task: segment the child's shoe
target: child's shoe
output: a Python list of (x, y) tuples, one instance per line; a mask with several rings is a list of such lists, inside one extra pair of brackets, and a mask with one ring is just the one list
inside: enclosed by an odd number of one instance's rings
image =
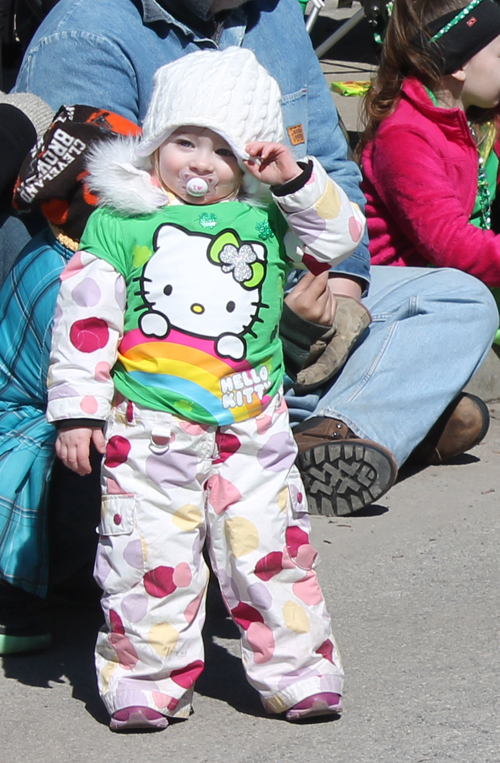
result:
[(165, 716), (151, 708), (144, 706), (131, 706), (117, 711), (111, 716), (110, 725), (111, 730), (117, 732), (126, 732), (131, 730), (154, 731), (162, 730), (168, 726), (168, 720)]
[(17, 587), (11, 585), (2, 580), (0, 584), (0, 655), (28, 653), (43, 650), (49, 648), (51, 644), (51, 636), (45, 625), (38, 615), (42, 602), (39, 598)]
[(314, 716), (333, 715), (337, 715), (341, 713), (343, 709), (342, 699), (339, 694), (328, 692), (315, 694), (310, 696), (295, 705), (286, 712), (286, 719), (290, 721), (302, 720), (304, 718), (309, 718)]

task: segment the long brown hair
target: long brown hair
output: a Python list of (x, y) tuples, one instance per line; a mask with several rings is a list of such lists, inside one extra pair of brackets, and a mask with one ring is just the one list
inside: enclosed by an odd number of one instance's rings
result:
[(440, 82), (442, 75), (438, 60), (423, 46), (415, 45), (415, 40), (430, 38), (425, 29), (426, 25), (438, 18), (454, 10), (458, 11), (467, 6), (471, 0), (395, 0), (393, 9), (382, 50), (379, 69), (363, 102), (362, 115), (365, 130), (357, 150), (358, 156), (365, 144), (373, 138), (379, 125), (395, 108), (400, 95), (404, 79), (409, 76), (414, 76), (430, 89), (434, 90)]

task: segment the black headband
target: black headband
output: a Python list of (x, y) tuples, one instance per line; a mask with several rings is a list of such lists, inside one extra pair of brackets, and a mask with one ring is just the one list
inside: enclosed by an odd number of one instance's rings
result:
[(500, 34), (500, 8), (495, 0), (472, 0), (469, 4), (461, 10), (448, 13), (429, 23), (426, 27), (426, 31), (430, 36), (429, 45), (435, 52), (441, 68), (444, 74), (450, 74), (459, 69), (476, 54)]

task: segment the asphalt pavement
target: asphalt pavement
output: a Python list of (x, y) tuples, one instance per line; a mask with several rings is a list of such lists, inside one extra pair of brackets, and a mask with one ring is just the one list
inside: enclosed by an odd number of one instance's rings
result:
[(500, 664), (498, 641), (500, 498), (500, 406), (492, 406), (492, 427), (483, 443), (448, 466), (429, 467), (417, 472), (406, 471), (385, 498), (359, 515), (341, 518), (313, 517), (313, 541), (322, 556), (318, 571), (344, 661), (346, 674), (345, 713), (340, 719), (293, 725), (263, 712), (258, 696), (246, 683), (240, 661), (237, 631), (215, 601), (211, 603), (206, 631), (206, 671), (198, 681), (192, 718), (154, 734), (115, 735), (107, 729), (107, 717), (95, 689), (92, 649), (100, 618), (99, 610), (54, 609), (49, 613), (56, 644), (45, 654), (4, 657), (0, 681), (0, 760), (4, 763), (35, 761), (42, 763), (149, 763), (251, 763), (291, 761), (298, 763), (448, 763), (498, 763), (500, 756), (499, 708)]

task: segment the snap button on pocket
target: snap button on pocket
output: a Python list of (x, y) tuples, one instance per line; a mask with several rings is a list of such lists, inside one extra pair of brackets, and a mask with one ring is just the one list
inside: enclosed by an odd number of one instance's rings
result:
[(136, 500), (134, 495), (129, 494), (123, 495), (116, 495), (105, 495), (102, 497), (101, 514), (101, 521), (98, 527), (98, 534), (105, 536), (111, 536), (132, 534), (134, 529), (135, 507)]

